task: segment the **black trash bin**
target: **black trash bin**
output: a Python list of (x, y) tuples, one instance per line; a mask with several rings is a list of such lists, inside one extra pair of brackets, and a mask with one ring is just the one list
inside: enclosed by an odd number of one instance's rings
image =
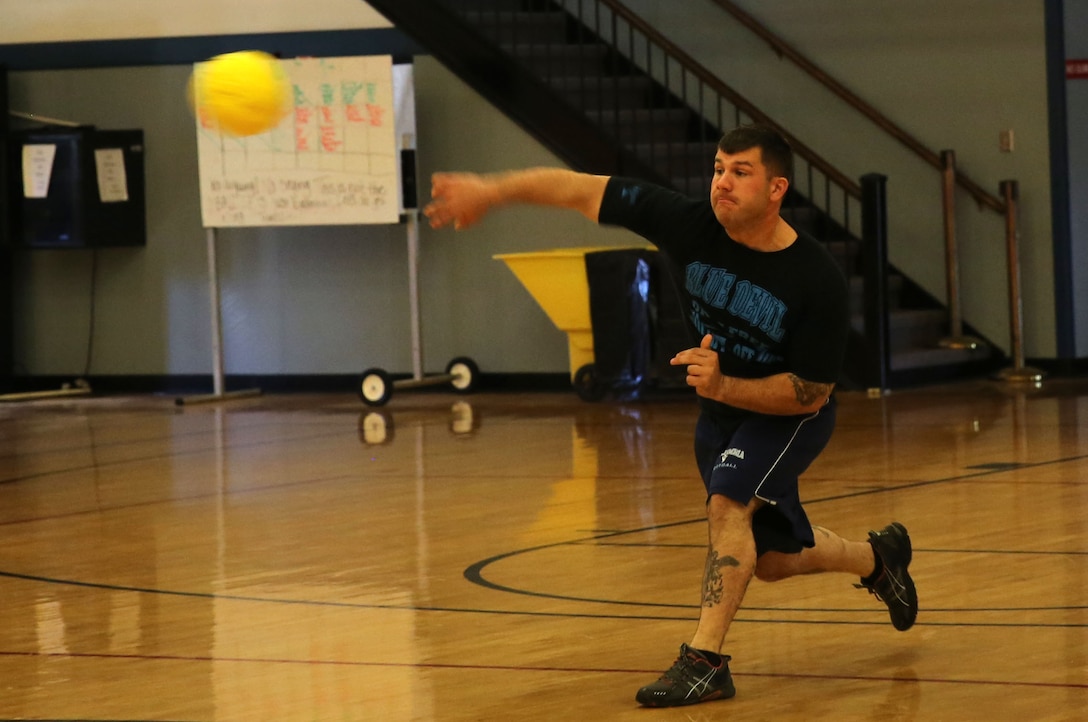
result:
[(692, 345), (674, 277), (662, 255), (651, 249), (617, 249), (585, 253), (585, 260), (595, 361), (577, 370), (573, 384), (580, 397), (588, 401), (597, 401), (610, 394), (620, 398), (636, 398), (648, 389), (685, 387), (683, 370), (670, 365), (669, 360), (680, 350)]

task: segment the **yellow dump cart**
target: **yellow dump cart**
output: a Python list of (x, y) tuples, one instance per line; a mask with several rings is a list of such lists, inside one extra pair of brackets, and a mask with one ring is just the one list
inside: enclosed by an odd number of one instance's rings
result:
[(556, 326), (568, 335), (571, 379), (576, 391), (585, 400), (595, 400), (602, 391), (595, 378), (593, 364), (595, 359), (590, 309), (590, 296), (584, 257), (590, 252), (610, 250), (632, 250), (621, 247), (578, 247), (495, 255), (494, 259), (503, 260)]

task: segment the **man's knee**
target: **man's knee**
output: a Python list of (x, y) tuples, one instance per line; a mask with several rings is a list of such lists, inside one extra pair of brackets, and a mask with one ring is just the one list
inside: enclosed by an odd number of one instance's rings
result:
[(754, 574), (759, 581), (772, 582), (782, 580), (794, 575), (791, 556), (776, 552), (768, 552), (758, 557)]
[(707, 502), (707, 516), (712, 519), (745, 518), (750, 519), (760, 504), (759, 500), (753, 499), (747, 506), (724, 495), (715, 493), (711, 494)]

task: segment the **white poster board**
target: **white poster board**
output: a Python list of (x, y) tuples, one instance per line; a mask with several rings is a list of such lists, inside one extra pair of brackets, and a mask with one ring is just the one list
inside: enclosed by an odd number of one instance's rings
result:
[(196, 119), (202, 218), (205, 228), (236, 227), (359, 224), (396, 224), (399, 219), (398, 147), (395, 128), (392, 59), (388, 56), (365, 56), (361, 57), (303, 58), (280, 61), (293, 87), (294, 108), (274, 130), (248, 137), (226, 137)]

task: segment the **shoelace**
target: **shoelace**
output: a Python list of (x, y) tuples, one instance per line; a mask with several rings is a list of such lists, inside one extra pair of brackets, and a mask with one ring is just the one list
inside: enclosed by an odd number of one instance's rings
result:
[(891, 592), (897, 602), (904, 605), (907, 603), (900, 593), (901, 590), (905, 590), (906, 586), (885, 569), (879, 578), (870, 585), (864, 584), (854, 584), (854, 588), (865, 589), (874, 596), (881, 602), (887, 603), (887, 599), (876, 588), (877, 584), (882, 580), (888, 580), (888, 585)]
[(880, 602), (885, 602), (884, 598), (873, 586), (862, 584), (854, 584), (854, 587), (858, 589), (866, 589), (869, 593), (877, 598)]
[(664, 673), (663, 677), (675, 682), (681, 682), (690, 683), (690, 679), (696, 678), (694, 670), (694, 664), (688, 655), (681, 655), (674, 664)]

